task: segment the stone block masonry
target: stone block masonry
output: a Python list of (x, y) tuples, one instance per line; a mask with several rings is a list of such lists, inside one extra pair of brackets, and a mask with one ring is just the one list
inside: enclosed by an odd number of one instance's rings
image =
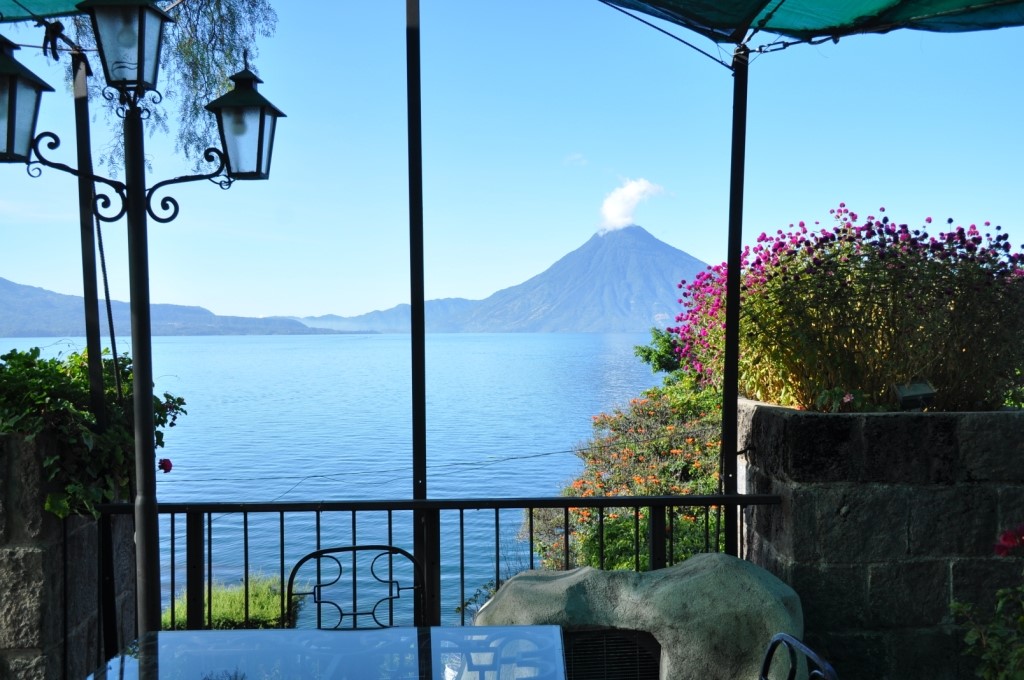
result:
[(1024, 523), (1024, 412), (837, 414), (811, 413), (740, 400), (740, 440), (747, 462), (746, 491), (780, 495), (782, 506), (753, 508), (746, 525), (749, 558), (789, 584), (801, 598), (807, 642), (830, 660), (843, 680), (909, 677), (943, 680), (974, 677), (972, 659), (963, 656), (962, 632), (949, 613), (953, 600), (974, 603), (983, 611), (992, 611), (995, 589), (1021, 583), (1024, 560), (995, 557), (992, 544), (1003, 530)]
[[(98, 524), (90, 518), (73, 517), (63, 521), (43, 510), (47, 486), (42, 467), (43, 457), (57, 450), (48, 442), (0, 434), (0, 677), (4, 680), (51, 680), (84, 678), (103, 662), (102, 626), (100, 622)], [(134, 638), (134, 570), (121, 568), (114, 570), (123, 576), (115, 581), (119, 644)], [(133, 564), (131, 517), (114, 517), (113, 538), (115, 564)]]

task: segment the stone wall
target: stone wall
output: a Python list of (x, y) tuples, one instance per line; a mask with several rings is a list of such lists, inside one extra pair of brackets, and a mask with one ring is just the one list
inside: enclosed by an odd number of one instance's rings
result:
[(962, 655), (962, 635), (949, 614), (953, 600), (976, 603), (991, 612), (996, 588), (1020, 583), (1024, 560), (994, 557), (993, 544), (998, 534), (1024, 520), (1024, 412), (968, 413), (814, 414), (740, 400), (740, 447), (747, 449), (747, 492), (779, 494), (782, 505), (752, 509), (746, 529), (750, 559), (777, 575), (801, 596), (807, 641), (833, 663), (842, 680), (906, 677), (937, 680), (974, 677), (970, 660)]
[[(46, 485), (42, 471), (41, 458), (56, 449), (46, 443), (28, 442), (18, 436), (0, 435), (0, 678), (15, 680), (56, 680), (60, 678), (80, 679), (92, 672), (103, 660), (99, 598), (98, 524), (90, 518), (70, 518), (63, 522), (43, 509)], [(113, 536), (119, 630), (117, 644), (134, 638), (134, 559), (130, 517), (115, 517)]]

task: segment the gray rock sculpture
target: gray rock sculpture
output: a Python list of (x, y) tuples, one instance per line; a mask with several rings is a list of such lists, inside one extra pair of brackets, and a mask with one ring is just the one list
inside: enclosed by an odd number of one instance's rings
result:
[(559, 625), (566, 631), (605, 628), (647, 631), (661, 644), (660, 680), (729, 680), (758, 677), (762, 656), (772, 635), (783, 631), (802, 638), (803, 620), (799, 597), (789, 586), (756, 565), (725, 554), (700, 554), (669, 568), (648, 572), (602, 571), (586, 567), (561, 572), (528, 570), (509, 579), (475, 616), (474, 625)]

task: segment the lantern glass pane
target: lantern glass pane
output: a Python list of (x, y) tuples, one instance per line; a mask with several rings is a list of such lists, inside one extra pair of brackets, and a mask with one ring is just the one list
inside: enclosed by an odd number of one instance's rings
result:
[(138, 8), (129, 6), (113, 6), (95, 10), (95, 25), (98, 33), (97, 39), (102, 49), (105, 70), (110, 84), (136, 83), (139, 75), (139, 43)]
[(250, 173), (258, 171), (258, 158), (260, 139), (260, 107), (233, 107), (223, 109), (223, 133), (230, 166), (233, 173)]
[(15, 102), (15, 125), (13, 145), (13, 153), (18, 156), (28, 156), (35, 127), (39, 103), (40, 93), (23, 80), (17, 79)]
[(0, 154), (5, 154), (9, 153), (8, 144), (8, 128), (10, 116), (9, 110), (11, 99), (11, 93), (10, 91), (13, 86), (13, 79), (5, 78), (0, 83)]
[(155, 88), (157, 79), (161, 44), (161, 38), (164, 19), (157, 11), (148, 6), (143, 13), (144, 21), (144, 41), (143, 45), (145, 62), (143, 77), (143, 82), (149, 87)]
[(268, 175), (270, 170), (271, 157), (277, 116), (269, 115), (265, 115), (265, 128), (262, 141), (262, 151), (260, 161), (262, 167), (258, 167), (257, 171), (264, 175)]

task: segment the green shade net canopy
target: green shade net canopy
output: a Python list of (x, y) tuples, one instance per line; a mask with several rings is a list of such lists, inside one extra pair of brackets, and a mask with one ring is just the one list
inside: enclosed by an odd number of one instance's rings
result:
[(608, 0), (608, 4), (643, 13), (690, 29), (717, 42), (740, 44), (751, 31), (761, 31), (802, 40), (833, 38), (862, 33), (882, 33), (901, 28), (908, 28), (940, 32), (962, 32), (1024, 25), (1024, 2), (1017, 0), (808, 0), (733, 0), (726, 2), (711, 0)]
[(0, 21), (9, 22), (31, 20), (37, 18), (47, 18), (77, 14), (80, 13), (75, 5), (82, 0), (0, 0)]

